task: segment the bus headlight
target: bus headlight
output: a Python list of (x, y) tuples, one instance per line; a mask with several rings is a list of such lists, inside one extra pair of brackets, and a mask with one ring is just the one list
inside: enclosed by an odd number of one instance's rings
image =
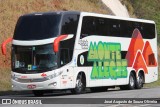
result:
[(52, 79), (62, 74), (63, 71), (59, 71), (61, 72), (57, 72), (53, 74), (46, 77), (48, 80)]
[(11, 75), (11, 78), (16, 81), (18, 81), (18, 78), (15, 76)]

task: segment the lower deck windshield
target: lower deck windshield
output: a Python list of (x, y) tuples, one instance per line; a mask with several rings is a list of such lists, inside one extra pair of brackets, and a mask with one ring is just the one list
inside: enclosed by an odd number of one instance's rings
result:
[(52, 44), (46, 44), (48, 45), (34, 46), (19, 46), (13, 45), (12, 48), (12, 70), (16, 72), (16, 71), (19, 72), (24, 72), (22, 73), (28, 72), (32, 72), (33, 70), (34, 74), (36, 71), (37, 73), (41, 71), (47, 70), (51, 70), (57, 68), (58, 64), (57, 63), (57, 56), (54, 52), (53, 49)]

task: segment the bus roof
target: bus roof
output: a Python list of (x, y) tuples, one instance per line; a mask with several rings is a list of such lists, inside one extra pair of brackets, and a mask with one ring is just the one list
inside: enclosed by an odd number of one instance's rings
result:
[(92, 16), (101, 17), (114, 19), (125, 20), (130, 21), (134, 21), (147, 23), (151, 23), (155, 24), (155, 22), (151, 20), (140, 19), (134, 18), (130, 18), (117, 16), (109, 15), (102, 14), (94, 13), (85, 12), (81, 12), (81, 15), (84, 16)]

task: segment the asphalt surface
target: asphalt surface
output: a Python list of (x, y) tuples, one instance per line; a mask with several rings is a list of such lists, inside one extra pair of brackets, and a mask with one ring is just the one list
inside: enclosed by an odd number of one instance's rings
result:
[[(118, 88), (114, 89), (109, 89), (108, 91), (104, 92), (99, 92), (93, 93), (89, 92), (89, 91), (83, 94), (75, 95), (72, 94), (68, 91), (59, 92), (55, 93), (50, 93), (46, 94), (42, 97), (37, 97), (40, 98), (45, 98), (46, 100), (54, 98), (65, 98), (62, 100), (67, 100), (69, 98), (75, 99), (78, 98), (107, 98), (122, 98), (120, 99), (127, 98), (155, 98), (159, 100), (160, 100), (160, 87), (156, 87), (158, 88), (145, 88), (138, 90), (119, 90)], [(24, 105), (22, 106), (25, 107), (59, 107), (78, 107), (112, 107), (152, 107), (150, 106), (159, 107), (160, 105), (158, 104), (124, 104), (64, 104), (55, 104), (53, 105), (49, 104), (45, 105), (47, 104), (43, 105)], [(16, 95), (18, 94), (6, 95), (0, 96), (0, 98), (31, 98), (35, 98), (33, 94), (31, 93), (27, 94), (22, 94)], [(0, 105), (0, 107), (21, 107), (22, 105)]]

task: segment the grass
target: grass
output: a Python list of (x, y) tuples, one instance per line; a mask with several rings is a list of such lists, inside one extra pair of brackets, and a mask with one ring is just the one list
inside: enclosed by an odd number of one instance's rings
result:
[(11, 76), (11, 75), (10, 71), (11, 72), (10, 68), (0, 68), (0, 74), (1, 72), (0, 77), (1, 75), (0, 82), (0, 91), (12, 90), (11, 89), (11, 78), (10, 80)]

